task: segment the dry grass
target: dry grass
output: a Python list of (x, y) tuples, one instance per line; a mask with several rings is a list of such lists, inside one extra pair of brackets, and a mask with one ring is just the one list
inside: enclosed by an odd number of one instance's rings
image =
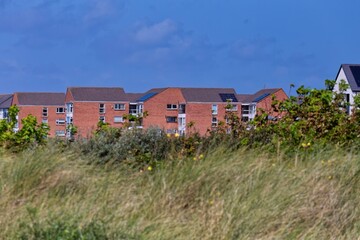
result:
[(94, 221), (101, 221), (105, 227), (106, 233), (110, 239), (126, 238), (143, 239), (356, 239), (360, 234), (359, 213), (360, 153), (347, 153), (338, 149), (328, 150), (314, 154), (309, 154), (304, 158), (279, 156), (271, 158), (261, 151), (241, 149), (231, 154), (221, 147), (201, 160), (180, 159), (160, 169), (142, 172), (130, 172), (120, 168), (87, 166), (78, 154), (71, 152), (62, 152), (50, 147), (45, 149), (14, 156), (0, 154), (0, 231), (2, 239), (16, 238), (26, 224), (31, 225), (30, 217), (27, 209), (33, 208), (38, 210), (37, 220), (44, 228), (55, 219), (66, 221), (76, 221), (80, 227)]

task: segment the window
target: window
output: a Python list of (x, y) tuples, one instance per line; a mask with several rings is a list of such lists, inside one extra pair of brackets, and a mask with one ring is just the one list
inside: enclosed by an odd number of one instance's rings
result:
[(175, 104), (167, 104), (167, 110), (176, 110), (177, 109), (177, 105)]
[(48, 124), (48, 118), (42, 118), (42, 123), (47, 124)]
[(218, 123), (218, 121), (217, 117), (212, 117), (212, 127), (217, 127)]
[(167, 116), (166, 118), (166, 122), (169, 123), (176, 123), (177, 121), (177, 117), (171, 116)]
[(114, 123), (120, 123), (124, 122), (124, 120), (122, 116), (115, 116), (114, 119)]
[(72, 117), (68, 117), (66, 118), (66, 122), (69, 126), (69, 124), (73, 124), (73, 118)]
[(63, 137), (65, 136), (65, 130), (56, 130), (55, 133), (56, 136)]
[(215, 104), (213, 104), (212, 107), (212, 114), (214, 114), (214, 115), (218, 114), (218, 106)]
[(105, 104), (101, 103), (99, 105), (99, 112), (100, 114), (104, 114), (105, 112)]
[(63, 107), (59, 107), (56, 109), (56, 113), (64, 113), (65, 112), (65, 108)]
[(47, 117), (48, 115), (48, 108), (47, 107), (43, 107), (42, 111), (42, 115), (43, 117)]
[(179, 114), (185, 114), (186, 112), (186, 105), (184, 104), (180, 104), (179, 107)]
[(249, 114), (250, 112), (250, 106), (248, 105), (242, 105), (241, 108), (242, 114)]
[(114, 110), (125, 110), (125, 104), (117, 103), (118, 104), (114, 104)]
[(67, 103), (67, 113), (73, 113), (73, 103)]
[(227, 111), (237, 111), (238, 108), (236, 104), (228, 104), (226, 108)]
[(66, 123), (65, 119), (56, 119), (56, 125), (65, 125), (65, 121)]
[(99, 122), (100, 121), (104, 123), (105, 123), (105, 116), (100, 116), (99, 118)]

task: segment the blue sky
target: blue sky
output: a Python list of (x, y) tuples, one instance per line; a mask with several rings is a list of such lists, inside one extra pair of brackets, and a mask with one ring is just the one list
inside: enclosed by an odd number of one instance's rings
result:
[(0, 93), (9, 93), (17, 91), (65, 91), (67, 86), (123, 86), (127, 92), (142, 92), (154, 87), (178, 86), (183, 87), (233, 87), (240, 93), (252, 93), (265, 87), (282, 87), (287, 93), (291, 82), (297, 86), (322, 87), (325, 79), (334, 79), (341, 63), (360, 63), (360, 34), (359, 30), (360, 16), (360, 1), (355, 0), (221, 0), (48, 0), (0, 0)]

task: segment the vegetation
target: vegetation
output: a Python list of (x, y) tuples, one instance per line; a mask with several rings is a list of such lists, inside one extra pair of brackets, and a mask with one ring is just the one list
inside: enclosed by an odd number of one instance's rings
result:
[[(10, 120), (1, 122), (0, 127), (1, 145), (7, 147), (0, 150), (0, 239), (299, 239), (354, 239), (360, 235), (359, 195), (357, 186), (360, 182), (359, 123), (359, 99), (355, 98), (353, 114), (349, 117), (346, 112), (348, 106), (342, 94), (348, 86), (342, 82), (339, 93), (333, 93), (334, 81), (327, 81), (326, 89), (318, 90), (301, 87), (297, 90), (298, 96), (283, 102), (273, 101), (273, 112), (260, 114), (252, 123), (243, 123), (229, 110), (225, 120), (205, 138), (192, 131), (188, 136), (168, 135), (160, 129), (152, 128), (144, 130), (135, 127), (119, 129), (100, 123), (92, 138), (66, 142), (52, 139), (49, 144), (44, 143), (46, 130), (45, 126), (37, 124), (31, 116), (23, 122), (24, 130), (13, 132), (17, 112), (12, 109)], [(17, 152), (5, 150), (21, 146)]]
[(44, 148), (13, 155), (2, 154), (0, 165), (0, 230), (2, 239), (53, 239), (57, 236), (63, 239), (102, 239), (267, 239), (272, 238), (355, 239), (360, 232), (358, 204), (359, 200), (358, 185), (360, 181), (360, 156), (357, 150), (345, 151), (338, 147), (332, 146), (317, 152), (303, 152), (290, 158), (281, 151), (278, 155), (270, 155), (261, 149), (253, 150), (244, 147), (232, 152), (221, 146), (202, 157), (174, 159), (161, 166), (155, 166), (137, 171), (131, 171), (111, 165), (88, 165), (89, 157), (79, 154), (75, 149), (64, 151), (55, 146)]
[(17, 121), (18, 123), (17, 117), (19, 110), (16, 106), (11, 106), (9, 110), (9, 118), (0, 121), (0, 145), (7, 149), (10, 149), (14, 151), (20, 151), (34, 145), (42, 145), (46, 143), (46, 138), (48, 134), (49, 129), (47, 124), (42, 123), (38, 124), (35, 116), (30, 115), (26, 117), (21, 120), (22, 128), (18, 131), (16, 131)]

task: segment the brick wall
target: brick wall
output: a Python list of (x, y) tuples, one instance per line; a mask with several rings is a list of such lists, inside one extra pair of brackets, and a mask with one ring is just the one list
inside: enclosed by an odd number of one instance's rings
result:
[(165, 130), (165, 131), (173, 129), (178, 129), (178, 122), (170, 123), (166, 121), (166, 117), (178, 117), (178, 109), (170, 110), (167, 109), (167, 104), (173, 104), (178, 106), (181, 103), (185, 103), (185, 100), (182, 94), (180, 89), (174, 88), (169, 88), (164, 90), (148, 100), (148, 101), (144, 102), (144, 111), (148, 111), (148, 116), (144, 119), (143, 124), (144, 128), (148, 128), (152, 126), (156, 126), (161, 128)]
[[(64, 109), (64, 106), (18, 106), (19, 110), (20, 110), (18, 115), (19, 125), (19, 129), (22, 127), (21, 120), (31, 114), (32, 115), (36, 117), (38, 123), (40, 124), (44, 120), (46, 120), (50, 128), (49, 135), (51, 137), (55, 137), (56, 135), (56, 131), (64, 131), (64, 134), (66, 128), (65, 123), (61, 125), (56, 124), (56, 119), (61, 119), (65, 121), (65, 113), (56, 113), (56, 111), (58, 107), (63, 107)], [(43, 116), (43, 108), (47, 108), (47, 116)]]
[[(186, 123), (194, 122), (194, 126), (193, 130), (200, 133), (202, 135), (206, 135), (207, 131), (212, 129), (212, 121), (213, 117), (217, 119), (218, 123), (219, 121), (225, 122), (226, 111), (225, 106), (226, 108), (227, 103), (187, 103)], [(237, 111), (234, 112), (240, 117), (241, 107), (240, 103), (232, 103), (237, 105)], [(212, 106), (213, 104), (217, 105), (218, 113), (213, 115), (212, 111)]]
[(277, 116), (277, 114), (272, 112), (271, 102), (272, 104), (272, 96), (275, 95), (277, 100), (282, 101), (288, 99), (288, 97), (285, 92), (281, 89), (278, 90), (278, 91), (271, 95), (265, 98), (259, 102), (257, 104), (257, 110), (258, 112), (260, 108), (264, 110), (268, 113), (272, 113), (272, 115), (275, 116)]
[[(118, 123), (114, 122), (114, 117), (122, 117), (129, 112), (129, 102), (73, 102), (73, 123), (78, 129), (78, 135), (85, 137), (91, 135), (96, 128), (101, 115), (105, 117), (105, 122), (110, 124), (113, 127), (122, 127), (124, 123)], [(114, 110), (114, 103), (120, 103), (125, 104), (125, 110)], [(105, 107), (105, 113), (99, 113), (99, 105), (104, 103)]]

